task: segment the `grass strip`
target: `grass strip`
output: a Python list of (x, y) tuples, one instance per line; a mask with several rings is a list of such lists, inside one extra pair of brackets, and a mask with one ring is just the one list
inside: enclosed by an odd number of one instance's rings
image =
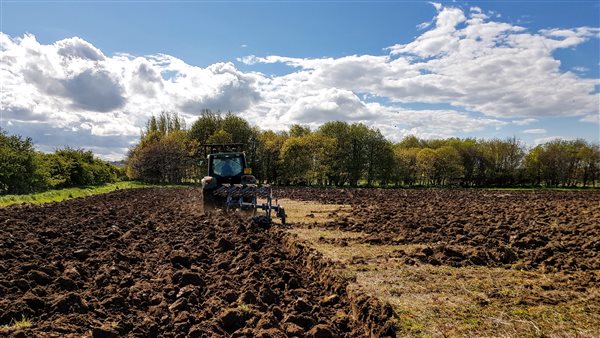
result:
[(23, 203), (34, 204), (41, 204), (53, 202), (58, 202), (79, 197), (83, 197), (111, 192), (120, 189), (130, 189), (156, 187), (185, 187), (182, 185), (164, 185), (150, 184), (134, 181), (124, 181), (98, 186), (93, 186), (69, 188), (57, 190), (52, 190), (43, 192), (24, 195), (10, 195), (0, 196), (0, 207)]

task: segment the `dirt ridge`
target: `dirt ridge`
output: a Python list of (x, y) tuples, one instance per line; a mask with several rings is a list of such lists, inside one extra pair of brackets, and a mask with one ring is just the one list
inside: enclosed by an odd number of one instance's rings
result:
[(369, 295), (355, 288), (351, 288), (352, 279), (344, 277), (337, 273), (335, 267), (335, 263), (323, 257), (323, 254), (315, 250), (300, 242), (296, 235), (287, 233), (284, 237), (285, 247), (292, 256), (302, 262), (314, 276), (310, 276), (316, 279), (330, 291), (334, 294), (347, 298), (352, 310), (351, 314), (355, 324), (361, 326), (370, 337), (395, 337), (397, 330), (394, 319), (394, 312), (389, 304), (384, 304), (375, 297)]

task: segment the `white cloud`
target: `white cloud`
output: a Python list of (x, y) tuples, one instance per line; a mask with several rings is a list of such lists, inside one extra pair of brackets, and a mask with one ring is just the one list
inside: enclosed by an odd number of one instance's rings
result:
[(307, 81), (359, 92), (367, 92), (400, 103), (420, 102), (449, 104), (496, 117), (532, 117), (582, 115), (597, 111), (600, 94), (595, 92), (595, 86), (600, 84), (598, 79), (581, 78), (570, 72), (563, 73), (560, 69), (560, 61), (554, 58), (553, 53), (557, 48), (571, 48), (591, 38), (597, 37), (597, 29), (586, 27), (556, 30), (543, 30), (538, 33), (529, 33), (525, 28), (507, 23), (491, 21), (487, 16), (475, 11), (467, 17), (461, 9), (440, 6), (434, 27), (407, 44), (399, 44), (389, 47), (390, 55), (384, 56), (357, 55), (331, 59), (304, 59), (273, 55), (262, 57), (250, 56), (244, 60), (247, 64), (260, 63), (283, 63), (307, 72)]
[(591, 123), (600, 124), (600, 113), (596, 114), (593, 114), (587, 115), (580, 119), (581, 122), (587, 122)]
[(434, 6), (437, 11), (440, 11), (442, 8), (443, 7), (441, 3), (431, 2), (429, 2), (430, 4)]
[(538, 145), (550, 142), (558, 139), (567, 140), (571, 140), (574, 138), (562, 136), (550, 136), (548, 137), (538, 138), (534, 139), (534, 145)]
[(538, 129), (527, 129), (522, 131), (522, 133), (529, 134), (544, 134), (548, 132), (546, 130), (541, 128), (536, 128)]
[(416, 24), (416, 28), (419, 30), (422, 30), (427, 28), (430, 27), (433, 22), (431, 21), (427, 21), (429, 22), (423, 22), (417, 25)]
[[(552, 29), (530, 32), (524, 27), (497, 21), (498, 15), (474, 6), (467, 11), (433, 2), (436, 12), (434, 19), (418, 26), (424, 31), (412, 41), (407, 41), (391, 46), (386, 55), (351, 55), (335, 58), (299, 58), (275, 55), (239, 57), (237, 61), (246, 65), (280, 63), (290, 67), (290, 74), (272, 76), (250, 71), (241, 71), (232, 62), (219, 62), (204, 68), (190, 65), (173, 56), (161, 54), (141, 57), (126, 54), (106, 55), (90, 43), (76, 37), (45, 45), (40, 43), (30, 34), (16, 39), (0, 32), (0, 73), (5, 87), (1, 94), (3, 116), (12, 124), (11, 130), (57, 135), (62, 131), (71, 136), (65, 140), (49, 137), (40, 139), (42, 147), (62, 146), (67, 141), (74, 145), (87, 145), (112, 156), (125, 150), (136, 138), (148, 117), (163, 110), (178, 111), (189, 122), (204, 108), (237, 113), (263, 128), (280, 130), (293, 123), (310, 124), (314, 129), (326, 121), (334, 119), (365, 123), (378, 128), (389, 138), (396, 140), (410, 133), (424, 137), (446, 137), (478, 131), (493, 131), (509, 124), (527, 126), (550, 116), (582, 116), (581, 121), (598, 123), (598, 79), (582, 78), (574, 72), (562, 72), (553, 52), (560, 48), (573, 48), (599, 35), (599, 29), (587, 27)], [(413, 103), (430, 104), (432, 109), (406, 109)], [(108, 144), (107, 138), (116, 136), (119, 144)], [(523, 133), (541, 133), (543, 129), (526, 129)], [(433, 109), (441, 107), (458, 107), (454, 109)]]
[(579, 72), (586, 72), (590, 70), (590, 69), (585, 67), (579, 66), (575, 66), (577, 67), (573, 67), (573, 70)]
[(520, 120), (515, 120), (511, 121), (512, 123), (516, 125), (523, 126), (528, 125), (532, 123), (538, 122), (538, 120), (533, 118), (528, 118)]

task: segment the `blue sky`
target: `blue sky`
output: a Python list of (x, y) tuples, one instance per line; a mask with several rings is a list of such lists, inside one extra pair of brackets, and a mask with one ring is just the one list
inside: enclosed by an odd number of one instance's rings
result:
[[(598, 109), (600, 9), (597, 1), (488, 1), (428, 3), (419, 1), (343, 2), (294, 1), (168, 2), (2, 1), (1, 30), (5, 37), (1, 50), (21, 61), (3, 58), (2, 128), (35, 138), (43, 151), (66, 145), (87, 146), (106, 158), (119, 158), (136, 138), (146, 117), (163, 109), (178, 111), (191, 122), (202, 107), (233, 111), (264, 128), (284, 129), (292, 123), (306, 123), (315, 128), (326, 119), (341, 119), (373, 125), (394, 141), (410, 133), (425, 137), (518, 137), (531, 145), (553, 137), (582, 138), (599, 143)], [(495, 45), (470, 48), (466, 40), (480, 42), (491, 35), (481, 28), (493, 26)], [(478, 70), (463, 79), (457, 63), (464, 63), (465, 71)], [(448, 19), (452, 28), (438, 28)], [(531, 48), (528, 55), (517, 51)], [(75, 53), (80, 61), (64, 52)], [(477, 50), (485, 50), (485, 60)], [(540, 61), (533, 64), (529, 55)], [(392, 60), (408, 60), (406, 64)]]

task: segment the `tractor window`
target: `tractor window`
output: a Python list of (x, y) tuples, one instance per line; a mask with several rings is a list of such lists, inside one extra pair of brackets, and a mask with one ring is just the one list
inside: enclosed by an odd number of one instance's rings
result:
[(243, 170), (240, 157), (233, 157), (231, 158), (221, 158), (223, 159), (215, 158), (213, 161), (213, 170), (214, 174), (223, 177), (228, 177), (235, 176), (241, 174)]

